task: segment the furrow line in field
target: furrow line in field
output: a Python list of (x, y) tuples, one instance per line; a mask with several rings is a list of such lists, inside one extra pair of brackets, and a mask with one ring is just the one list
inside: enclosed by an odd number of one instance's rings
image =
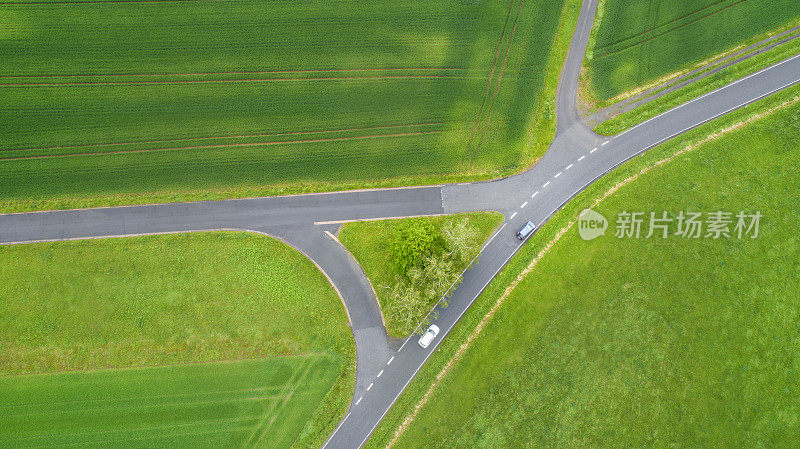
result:
[[(227, 166), (242, 164), (242, 159), (231, 159), (195, 162), (194, 160), (176, 160), (171, 161), (147, 162), (137, 161), (135, 169), (152, 169), (156, 168), (160, 170), (181, 169), (192, 166), (197, 167), (205, 167), (211, 164), (220, 170)], [(292, 154), (292, 161), (299, 163), (311, 161), (318, 161), (322, 157), (329, 161), (340, 161), (360, 158), (359, 154), (331, 151), (329, 152), (309, 152), (305, 154)], [(26, 175), (32, 176), (37, 175), (50, 175), (61, 172), (57, 169), (47, 169), (27, 167), (21, 167), (12, 172), (0, 170), (0, 179), (8, 179)], [(70, 167), (69, 171), (73, 173), (82, 173), (86, 175), (100, 175), (117, 173), (120, 168), (114, 167), (91, 165), (85, 165), (81, 167)], [(409, 148), (385, 150), (378, 148), (373, 153), (379, 155), (387, 155), (395, 158), (407, 153), (418, 154), (420, 150), (413, 148)], [(258, 161), (263, 163), (272, 162), (279, 164), (286, 162), (285, 155), (274, 156), (266, 153), (263, 158)]]
[(411, 128), (421, 127), (440, 126), (445, 124), (442, 122), (430, 122), (426, 123), (390, 125), (336, 129), (320, 130), (294, 131), (271, 133), (231, 135), (190, 137), (186, 138), (164, 139), (92, 144), (61, 146), (30, 148), (0, 149), (0, 151), (41, 151), (84, 148), (90, 148), (106, 146), (114, 146), (144, 144), (206, 140), (229, 139), (267, 137), (287, 136), (347, 132), (368, 131), (384, 129)]
[(456, 67), (396, 67), (392, 68), (357, 68), (353, 69), (345, 68), (311, 69), (264, 70), (260, 71), (241, 71), (170, 73), (99, 74), (43, 74), (21, 75), (0, 75), (0, 79), (5, 78), (81, 78), (94, 77), (98, 78), (103, 77), (158, 77), (181, 76), (234, 75), (290, 74), (315, 73), (369, 72), (419, 71), (460, 71), (465, 69)]
[(322, 81), (374, 81), (408, 79), (462, 79), (466, 77), (453, 75), (386, 75), (384, 76), (352, 76), (292, 78), (260, 78), (238, 79), (194, 80), (171, 80), (149, 81), (123, 81), (77, 82), (53, 83), (0, 83), (0, 87), (13, 88), (36, 87), (67, 87), (145, 85), (169, 85), (192, 84), (249, 83), (283, 82)]
[(344, 137), (321, 139), (309, 139), (289, 141), (252, 142), (244, 143), (213, 145), (197, 145), (193, 146), (149, 149), (129, 150), (105, 152), (76, 153), (53, 155), (22, 156), (20, 157), (0, 158), (0, 161), (6, 161), (39, 159), (60, 158), (78, 156), (115, 155), (133, 153), (159, 152), (166, 151), (216, 149), (243, 147), (266, 146), (289, 144), (314, 143), (354, 140), (388, 138), (439, 134), (443, 131), (422, 131), (418, 132), (414, 132), (360, 136)]

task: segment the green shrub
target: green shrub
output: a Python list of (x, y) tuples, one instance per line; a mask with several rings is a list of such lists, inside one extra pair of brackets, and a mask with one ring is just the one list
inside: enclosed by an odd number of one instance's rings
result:
[(431, 255), (441, 239), (440, 233), (430, 222), (422, 219), (414, 219), (406, 222), (396, 230), (390, 245), (393, 263), (400, 274), (404, 276), (408, 275), (410, 270), (417, 268), (422, 268), (425, 257)]

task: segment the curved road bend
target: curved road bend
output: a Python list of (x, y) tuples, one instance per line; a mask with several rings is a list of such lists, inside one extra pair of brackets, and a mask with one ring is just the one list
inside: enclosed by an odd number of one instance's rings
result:
[[(358, 359), (356, 392), (350, 410), (326, 444), (326, 448), (352, 448), (361, 446), (398, 396), (464, 312), (521, 245), (513, 233), (530, 219), (539, 228), (554, 212), (586, 186), (626, 160), (674, 136), (800, 81), (800, 54), (680, 106), (639, 125), (622, 134), (607, 139), (596, 135), (579, 121), (575, 106), (577, 79), (597, 1), (587, 0), (583, 5), (562, 75), (557, 100), (559, 130), (547, 153), (532, 169), (502, 180), (466, 184), (249, 199), (0, 215), (0, 243), (10, 243), (215, 229), (242, 229), (264, 232), (280, 238), (306, 253), (326, 272), (343, 297), (356, 339)], [(482, 250), (480, 261), (464, 275), (463, 283), (455, 290), (449, 308), (441, 310), (437, 323), (443, 332), (427, 350), (411, 341), (396, 349), (387, 341), (376, 301), (357, 263), (323, 231), (335, 231), (337, 222), (373, 218), (449, 213), (478, 210), (500, 210), (508, 219)]]

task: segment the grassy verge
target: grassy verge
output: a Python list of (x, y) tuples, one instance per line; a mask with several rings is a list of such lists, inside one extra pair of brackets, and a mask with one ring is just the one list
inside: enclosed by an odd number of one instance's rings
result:
[[(435, 5), (415, 0), (330, 4), (316, 0), (305, 0), (302, 7), (270, 1), (270, 15), (252, 5), (227, 2), (186, 5), (107, 3), (101, 5), (56, 3), (44, 8), (19, 2), (0, 6), (0, 24), (8, 22), (9, 37), (0, 49), (8, 63), (0, 73), (0, 85), (6, 93), (0, 115), (0, 212), (200, 200), (489, 179), (513, 173), (538, 159), (554, 131), (554, 92), (577, 14), (578, 0), (532, 3), (504, 0)], [(100, 25), (89, 31), (81, 25), (88, 21)]]
[(290, 447), (336, 379), (343, 359), (326, 354), (314, 354), (305, 356), (273, 357), (238, 361), (140, 368), (0, 377), (0, 442), (5, 447), (51, 447), (65, 445), (72, 447), (199, 447), (216, 448), (259, 447), (282, 448)]
[[(432, 224), (440, 233), (447, 224), (456, 221), (466, 219), (469, 227), (475, 230), (474, 239), (468, 244), (476, 250), (466, 258), (471, 260), (478, 252), (481, 246), (503, 220), (502, 214), (491, 212), (476, 212), (446, 216), (348, 223), (340, 229), (339, 240), (354, 255), (375, 288), (377, 297), (385, 316), (387, 331), (393, 337), (406, 337), (408, 333), (402, 331), (400, 325), (387, 312), (391, 307), (392, 298), (389, 294), (389, 287), (393, 285), (399, 275), (392, 261), (390, 243), (398, 229), (410, 220), (423, 220)], [(465, 269), (466, 264), (454, 267), (459, 273)]]
[[(796, 265), (796, 237), (787, 236), (788, 246), (784, 242), (765, 251), (766, 255), (753, 255), (763, 262), (766, 257), (771, 259), (760, 265), (747, 263), (752, 267), (742, 266), (743, 248), (737, 248), (740, 243), (748, 243), (747, 254), (753, 254), (753, 243), (727, 241), (733, 245), (706, 244), (691, 267), (713, 272), (710, 276), (695, 275), (687, 270), (678, 270), (680, 264), (673, 262), (665, 269), (677, 271), (668, 283), (670, 287), (685, 281), (692, 285), (703, 282), (699, 292), (690, 292), (688, 297), (702, 300), (702, 305), (681, 318), (680, 297), (664, 292), (664, 277), (658, 283), (647, 285), (654, 279), (650, 274), (633, 271), (637, 275), (619, 285), (608, 285), (608, 281), (597, 278), (597, 273), (607, 270), (635, 270), (636, 264), (626, 260), (619, 268), (603, 266), (586, 277), (587, 268), (591, 263), (596, 269), (602, 258), (591, 256), (602, 253), (587, 252), (588, 242), (577, 242), (574, 229), (565, 238), (586, 246), (579, 248), (578, 254), (568, 246), (558, 254), (547, 255), (545, 259), (559, 256), (545, 273), (537, 274), (538, 281), (532, 283), (541, 287), (534, 296), (512, 293), (510, 300), (500, 308), (497, 315), (485, 328), (484, 333), (471, 348), (467, 348), (462, 360), (451, 361), (469, 335), (493, 307), (508, 285), (512, 283), (530, 262), (562, 229), (575, 218), (580, 210), (590, 206), (609, 189), (630, 176), (637, 174), (644, 167), (652, 166), (657, 161), (688, 145), (693, 144), (715, 130), (728, 126), (778, 104), (800, 93), (796, 88), (769, 97), (745, 109), (709, 123), (652, 150), (615, 170), (588, 188), (569, 203), (542, 228), (487, 288), (424, 367), (424, 366), (376, 430), (366, 447), (384, 447), (392, 438), (400, 425), (415, 408), (432, 383), (439, 382), (438, 388), (433, 391), (428, 405), (423, 406), (407, 434), (400, 440), (401, 446), (414, 446), (411, 435), (418, 437), (423, 430), (430, 433), (420, 440), (434, 445), (513, 446), (513, 442), (528, 441), (530, 429), (536, 428), (542, 432), (538, 438), (548, 438), (541, 445), (591, 445), (610, 444), (609, 441), (627, 445), (655, 444), (653, 441), (645, 442), (630, 423), (631, 419), (637, 419), (637, 426), (646, 426), (632, 409), (626, 421), (609, 424), (614, 411), (620, 411), (608, 405), (607, 398), (616, 398), (629, 406), (636, 394), (626, 395), (626, 390), (604, 389), (601, 384), (594, 390), (606, 394), (605, 397), (597, 397), (600, 410), (583, 413), (584, 401), (591, 396), (591, 384), (584, 383), (593, 381), (604, 382), (619, 388), (621, 379), (640, 382), (642, 377), (629, 374), (630, 362), (646, 362), (645, 357), (658, 355), (652, 348), (641, 343), (648, 343), (648, 338), (659, 335), (659, 327), (649, 327), (646, 316), (606, 314), (613, 309), (607, 299), (618, 297), (623, 306), (615, 309), (624, 313), (625, 305), (633, 312), (648, 312), (644, 306), (655, 307), (651, 298), (655, 292), (676, 302), (672, 317), (679, 323), (690, 327), (709, 320), (709, 315), (700, 317), (696, 312), (702, 311), (703, 306), (717, 313), (711, 316), (717, 327), (708, 329), (722, 331), (749, 350), (754, 349), (752, 342), (742, 342), (737, 328), (735, 335), (730, 335), (737, 323), (756, 333), (750, 335), (764, 335), (770, 331), (781, 330), (781, 323), (774, 314), (767, 314), (773, 321), (761, 328), (752, 328), (758, 322), (736, 323), (736, 314), (730, 315), (732, 303), (747, 307), (744, 318), (752, 316), (753, 309), (739, 298), (752, 299), (759, 289), (745, 288), (724, 304), (708, 298), (708, 283), (721, 276), (739, 286), (741, 279), (749, 279), (761, 286), (761, 291), (775, 293), (766, 297), (789, 299), (797, 297), (796, 286), (793, 295), (760, 281), (766, 266), (772, 267), (775, 262), (781, 264), (778, 272), (791, 271), (791, 263)], [(644, 204), (648, 209), (656, 206), (674, 210), (676, 208), (736, 207), (744, 199), (743, 209), (761, 208), (764, 212), (771, 197), (781, 194), (784, 198), (792, 190), (790, 180), (783, 177), (787, 173), (783, 159), (797, 153), (797, 147), (791, 145), (794, 140), (774, 136), (775, 133), (796, 133), (791, 114), (796, 114), (797, 105), (779, 117), (763, 121), (708, 144), (709, 148), (699, 147), (695, 153), (681, 157), (671, 163), (682, 165), (675, 168), (656, 169), (660, 179), (648, 180), (649, 175), (635, 183), (647, 183), (648, 192), (657, 187), (663, 193), (664, 183), (658, 181), (667, 176), (670, 182), (675, 182), (674, 187), (684, 187), (698, 199), (696, 204), (684, 196), (675, 196), (671, 206), (660, 201), (653, 203), (653, 198), (664, 198), (663, 194), (644, 197)], [(737, 348), (707, 332), (698, 332), (698, 339), (725, 349), (720, 356), (729, 357), (727, 366), (733, 364), (731, 391), (742, 392), (746, 388), (747, 399), (759, 388), (759, 381), (751, 376), (744, 382), (742, 365), (751, 353), (737, 355)], [(528, 385), (536, 385), (535, 392), (524, 384), (518, 386), (526, 389), (517, 393), (500, 407), (517, 416), (510, 416), (509, 426), (495, 422), (480, 401), (492, 404), (508, 391), (504, 378), (526, 379)], [(785, 402), (774, 402), (772, 406), (762, 399), (757, 403), (765, 412), (762, 416), (789, 417), (795, 414), (786, 402), (786, 391), (780, 392), (780, 384), (787, 382), (786, 377), (777, 377), (773, 385), (766, 385), (763, 397)], [(770, 207), (781, 206), (769, 216), (774, 220), (764, 241), (754, 241), (758, 246), (791, 229), (786, 222), (797, 214), (791, 215), (792, 206), (783, 199), (772, 202)], [(702, 442), (702, 425), (709, 426), (700, 418), (702, 411), (689, 407), (683, 410), (687, 413), (669, 422), (685, 424), (679, 431), (684, 430), (690, 445), (693, 437)], [(652, 392), (662, 392), (661, 397), (649, 397), (653, 401), (662, 401), (664, 413), (669, 414), (676, 402), (664, 402), (666, 398), (680, 398), (681, 391), (670, 392), (663, 387), (675, 386), (675, 383), (663, 383), (664, 377), (660, 371), (653, 378), (658, 383), (646, 386)], [(778, 418), (769, 425), (755, 423), (753, 435), (762, 437), (767, 446), (773, 436), (790, 438), (791, 434), (781, 432), (781, 426), (788, 421)], [(695, 385), (703, 388), (703, 405), (715, 410), (714, 420), (719, 418), (724, 406), (738, 403), (725, 391), (725, 400), (717, 403), (708, 398), (713, 389), (700, 379)], [(744, 193), (728, 195), (736, 202), (718, 196), (730, 192), (729, 185), (722, 185), (714, 179), (718, 173), (731, 177), (745, 177), (746, 184), (738, 184), (735, 192), (743, 189)], [(655, 270), (663, 269), (642, 258), (643, 253), (658, 256), (655, 261), (671, 261), (656, 252), (665, 248), (631, 248), (639, 251), (631, 255), (644, 266)], [(555, 377), (551, 383), (528, 383), (530, 374), (564, 373), (564, 378), (575, 382), (570, 386), (559, 383)], [(605, 210), (612, 211), (639, 197), (635, 190), (636, 184), (618, 191), (616, 205)], [(686, 355), (662, 354), (666, 364), (671, 360), (676, 364), (667, 366), (673, 372), (686, 369), (691, 362), (686, 360)], [(562, 267), (571, 274), (583, 271), (583, 277), (574, 281), (562, 272), (553, 275), (553, 269), (568, 260), (575, 261), (576, 268)], [(616, 339), (614, 335), (627, 336), (636, 334), (632, 329), (616, 327), (615, 323), (643, 326), (642, 329), (656, 332), (644, 333), (637, 339)], [(597, 354), (608, 354), (613, 363), (606, 365), (607, 373), (589, 372), (587, 361), (593, 371), (597, 366)], [(479, 361), (482, 368), (495, 372), (495, 363), (487, 364), (486, 360), (497, 361), (500, 353), (504, 362), (496, 365), (506, 370), (493, 377), (486, 372), (475, 373), (475, 363)], [(615, 293), (628, 284), (630, 289), (620, 296), (600, 295), (593, 284), (598, 281)], [(663, 420), (651, 421), (667, 430), (653, 435), (661, 437), (663, 444), (676, 435)], [(565, 356), (561, 361), (554, 361), (552, 367), (542, 366), (531, 351), (539, 350), (543, 360), (553, 360), (551, 352)], [(746, 418), (736, 422), (732, 419), (731, 423), (753, 423), (753, 409), (747, 406), (732, 409), (749, 412), (732, 418)], [(685, 178), (675, 177), (674, 170), (685, 173), (689, 166), (707, 174), (711, 169), (715, 174), (701, 178), (695, 172)], [(718, 421), (709, 421), (719, 426), (714, 429), (716, 437), (720, 429), (741, 436), (741, 427), (727, 426)], [(773, 345), (773, 354), (785, 353), (792, 343)], [(759, 162), (756, 168), (744, 170), (735, 164), (728, 166), (724, 162), (744, 163), (749, 167), (754, 161)], [(774, 365), (752, 365), (755, 377)], [(797, 316), (781, 308), (798, 306), (777, 301), (774, 306), (789, 313), (786, 317)], [(700, 264), (701, 259), (723, 253), (727, 259), (717, 259)], [(739, 267), (749, 273), (754, 270), (760, 271), (756, 276), (735, 273)], [(619, 352), (608, 352), (609, 349), (619, 349), (629, 345), (626, 357)], [(590, 439), (601, 435), (605, 428), (609, 439), (601, 441)], [(752, 144), (745, 155), (739, 141), (745, 141)], [(509, 323), (524, 318), (527, 320), (518, 329)], [(519, 368), (519, 360), (531, 366), (527, 373)], [(562, 319), (565, 315), (576, 318), (577, 326)], [(641, 409), (643, 412), (654, 412), (645, 400)], [(735, 262), (733, 270), (727, 270), (721, 262)], [(475, 413), (465, 412), (463, 406), (473, 404)], [(690, 346), (693, 350), (709, 355), (707, 349)], [(589, 284), (593, 288), (588, 292), (575, 288)], [(603, 327), (601, 319), (611, 317), (609, 327)], [(637, 369), (652, 369), (654, 365), (643, 363)], [(552, 415), (555, 406), (560, 404), (561, 414)], [(566, 332), (563, 336), (552, 333), (559, 328)], [(487, 388), (498, 393), (497, 396), (486, 395)], [(711, 373), (717, 377), (721, 370), (712, 367)], [(737, 152), (728, 151), (732, 139)], [(677, 244), (673, 237), (664, 241), (666, 244)], [(609, 246), (617, 256), (621, 247)], [(552, 290), (540, 286), (549, 285), (547, 282), (555, 282)], [(643, 285), (652, 289), (642, 294), (640, 289)], [(447, 365), (450, 373), (442, 375), (440, 372)], [(588, 417), (596, 422), (581, 422), (582, 417)], [(575, 368), (572, 372), (561, 371), (566, 366)], [(506, 412), (495, 410), (499, 416), (508, 417)], [(519, 425), (519, 417), (527, 418), (524, 425)], [(595, 338), (588, 346), (584, 337)], [(599, 330), (612, 332), (606, 335), (597, 333)], [(446, 405), (447, 411), (435, 416)], [(687, 400), (686, 404), (695, 403), (695, 398)], [(627, 242), (634, 245), (643, 245), (642, 242)], [(773, 364), (774, 358), (762, 360)], [(474, 379), (467, 378), (467, 373), (474, 374)], [(765, 343), (763, 338), (758, 339), (758, 345)], [(784, 257), (794, 251), (795, 257)], [(549, 275), (542, 284), (542, 275)], [(779, 410), (783, 404), (790, 408)], [(645, 274), (640, 282), (636, 277)], [(775, 283), (786, 287), (786, 282)], [(444, 423), (442, 420), (461, 421)], [(605, 315), (598, 312), (602, 306)], [(706, 440), (700, 446), (712, 443)], [(459, 435), (466, 435), (465, 439), (459, 439)], [(605, 347), (595, 344), (602, 341)], [(538, 348), (531, 341), (538, 341)], [(474, 438), (466, 444), (465, 439)], [(519, 346), (519, 348), (508, 348), (508, 346)], [(576, 441), (575, 437), (586, 437)], [(731, 291), (723, 289), (726, 295)], [(684, 341), (688, 345), (695, 342)]]
[(659, 114), (729, 83), (734, 80), (738, 80), (763, 68), (800, 53), (800, 38), (798, 38), (722, 70), (705, 78), (701, 79), (675, 91), (653, 100), (634, 109), (604, 122), (593, 129), (598, 133), (604, 135), (614, 135), (624, 131)]
[(6, 246), (0, 246), (0, 372), (4, 375), (247, 359), (289, 355), (326, 354), (342, 360), (334, 385), (319, 404), (313, 418), (304, 424), (297, 445), (317, 446), (334, 427), (348, 404), (354, 382), (355, 351), (351, 333), (339, 298), (313, 263), (288, 246), (265, 236), (231, 232), (214, 232)]

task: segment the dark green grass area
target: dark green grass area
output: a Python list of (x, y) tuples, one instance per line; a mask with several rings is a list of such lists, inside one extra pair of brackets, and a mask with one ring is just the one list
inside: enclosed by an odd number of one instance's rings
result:
[[(0, 246), (0, 374), (19, 375), (31, 373), (251, 359), (273, 356), (319, 354), (335, 359), (336, 382), (317, 403), (313, 418), (302, 417), (298, 442), (299, 447), (318, 446), (340, 419), (341, 412), (346, 409), (354, 385), (355, 351), (352, 334), (341, 302), (323, 274), (306, 257), (284, 244), (266, 236), (234, 232), (213, 232)], [(119, 382), (123, 382), (127, 371), (122, 372)]]
[[(387, 332), (394, 337), (403, 338), (407, 336), (391, 316), (386, 316), (386, 311), (390, 308), (392, 299), (389, 293), (389, 288), (394, 282), (399, 273), (392, 260), (391, 243), (397, 231), (407, 220), (424, 220), (430, 222), (440, 233), (446, 224), (458, 220), (467, 219), (468, 226), (476, 231), (474, 240), (470, 243), (476, 250), (470, 257), (477, 255), (481, 247), (503, 220), (503, 215), (495, 212), (474, 212), (438, 217), (429, 217), (359, 222), (349, 223), (343, 226), (338, 237), (342, 243), (353, 255), (359, 263), (375, 289), (377, 297), (385, 316)], [(457, 272), (461, 272), (466, 266), (455, 267)]]
[(204, 364), (0, 377), (0, 446), (27, 448), (66, 446), (73, 447), (190, 447), (194, 448), (253, 447), (288, 448), (334, 382), (343, 359), (322, 354), (309, 355)]
[[(541, 155), (528, 148), (552, 113), (552, 105), (543, 101), (557, 29), (568, 25), (561, 16), (567, 1), (522, 3), (518, 0), (431, 3), (418, 0), (331, 3), (318, 0), (268, 1), (169, 2), (9, 3), (0, 6), (0, 57), (4, 62), (0, 76), (0, 211), (164, 200), (168, 192), (181, 199), (213, 191), (237, 197), (236, 189), (272, 193), (314, 185), (313, 190), (393, 179), (400, 183), (430, 182), (433, 177), (487, 178), (512, 171)], [(562, 55), (563, 41), (553, 54)]]
[(656, 0), (605, 0), (599, 9), (592, 40), (593, 44), (586, 55), (593, 92), (600, 102), (729, 50), (753, 37), (800, 18), (800, 9), (794, 0), (761, 1), (757, 0), (684, 0), (678, 1)]
[[(629, 184), (594, 209), (611, 220), (607, 235), (591, 241), (582, 240), (574, 226), (513, 291), (471, 347), (453, 367), (395, 447), (797, 447), (800, 404), (798, 349), (800, 345), (800, 241), (797, 236), (800, 209), (797, 199), (800, 177), (796, 169), (799, 108), (798, 104), (706, 144)], [(464, 318), (465, 323), (432, 359), (379, 427), (369, 447), (385, 444), (459, 346), (512, 280), (567, 222), (615, 183), (722, 126), (774, 105), (799, 91), (793, 89), (700, 128), (625, 165), (578, 196), (537, 233)], [(614, 237), (616, 214), (622, 211), (690, 211), (710, 212), (718, 210), (762, 212), (758, 238), (686, 239), (679, 237), (641, 239)]]

